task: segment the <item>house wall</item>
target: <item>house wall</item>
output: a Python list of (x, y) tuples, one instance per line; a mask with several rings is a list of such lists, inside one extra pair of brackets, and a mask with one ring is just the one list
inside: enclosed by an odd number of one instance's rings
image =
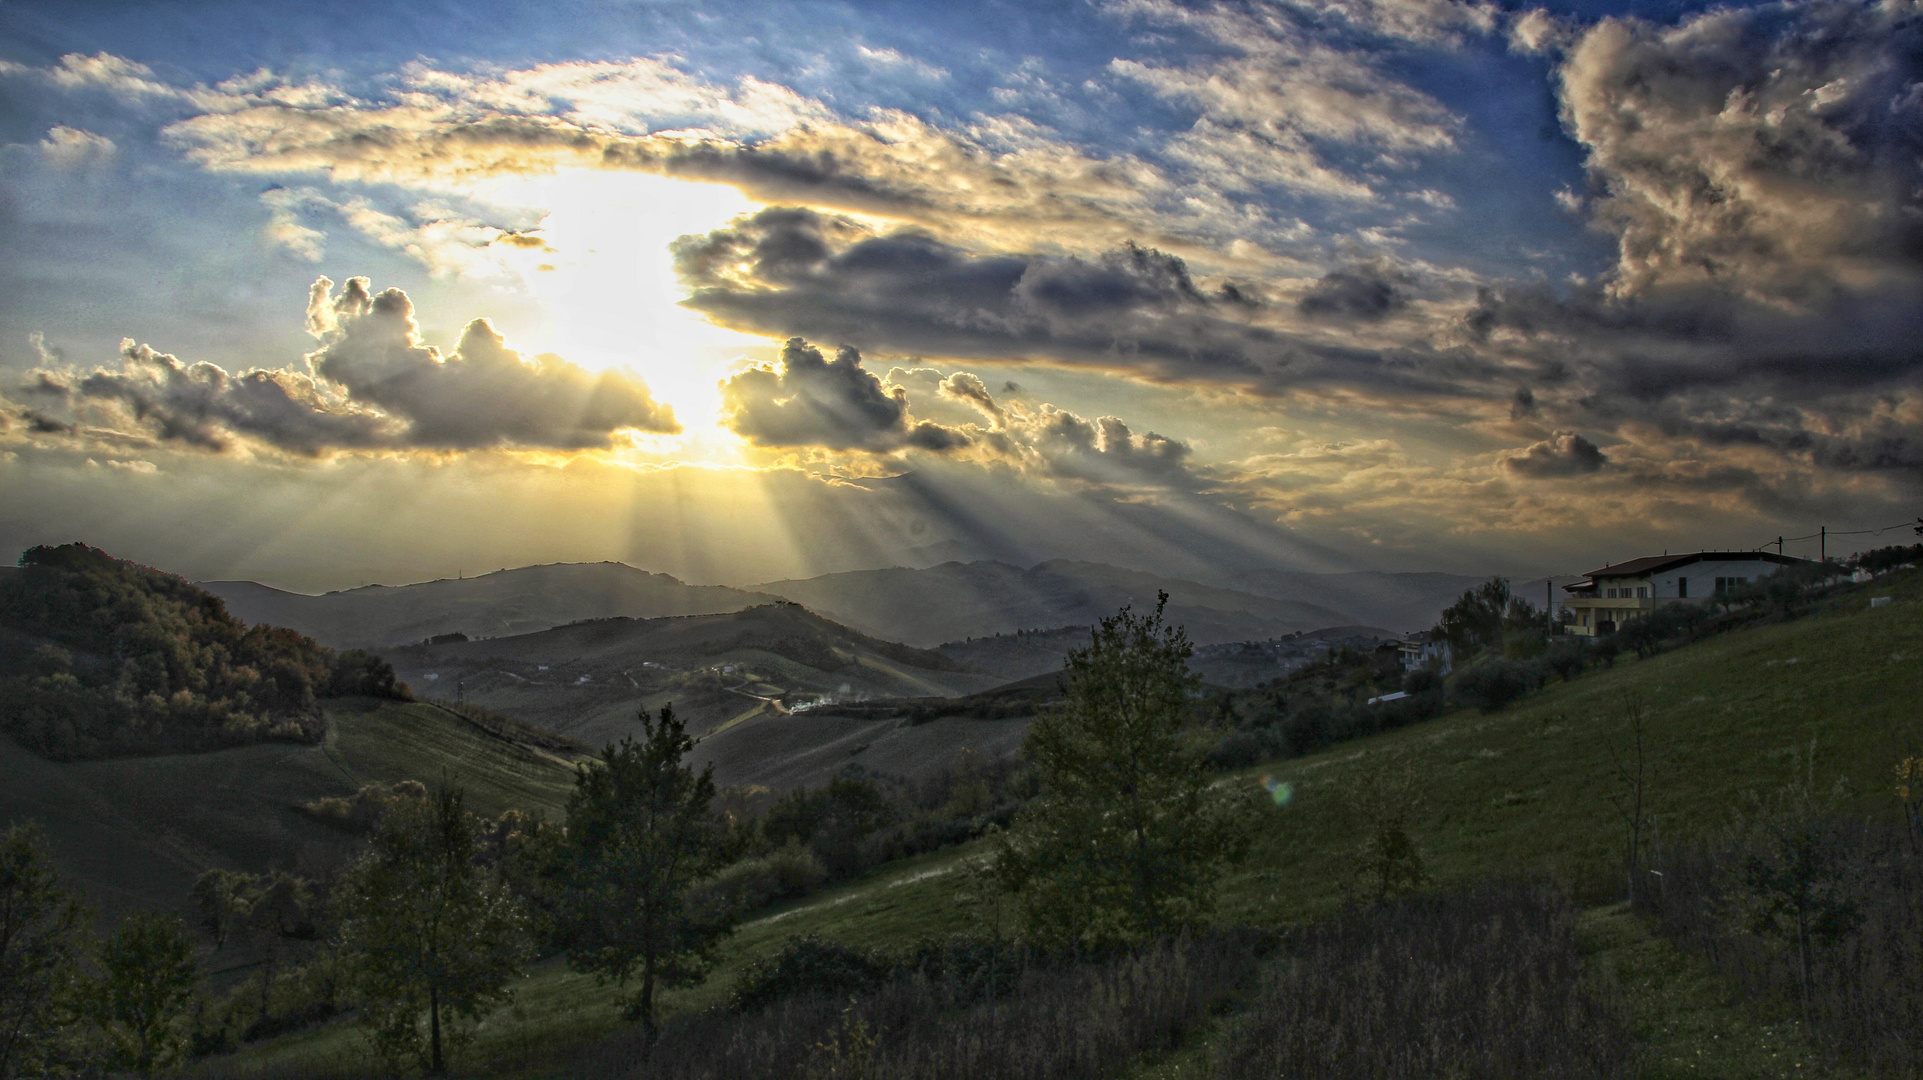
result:
[(1688, 599), (1708, 598), (1713, 595), (1716, 577), (1743, 577), (1752, 582), (1771, 575), (1783, 568), (1781, 564), (1758, 559), (1754, 560), (1724, 560), (1696, 562), (1648, 578), (1653, 598), (1675, 598), (1679, 596), (1678, 578), (1688, 578)]

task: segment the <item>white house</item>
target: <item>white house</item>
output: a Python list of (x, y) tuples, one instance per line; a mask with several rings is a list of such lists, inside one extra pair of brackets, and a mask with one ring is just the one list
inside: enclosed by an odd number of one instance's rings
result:
[(1719, 595), (1771, 575), (1788, 566), (1798, 565), (1809, 561), (1770, 552), (1705, 551), (1694, 553), (1640, 558), (1588, 572), (1585, 580), (1564, 586), (1573, 621), (1569, 625), (1570, 633), (1588, 636), (1613, 633), (1622, 622), (1666, 604), (1680, 602), (1707, 602)]
[(1417, 631), (1405, 635), (1398, 644), (1404, 669), (1408, 671), (1418, 670), (1434, 665), (1444, 674), (1450, 671), (1453, 659), (1451, 647), (1447, 642), (1431, 631)]

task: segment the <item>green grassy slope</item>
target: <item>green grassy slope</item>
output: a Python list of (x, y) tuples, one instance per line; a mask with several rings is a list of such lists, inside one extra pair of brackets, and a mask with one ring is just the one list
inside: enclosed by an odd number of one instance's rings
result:
[[(1855, 590), (1823, 612), (1789, 623), (1747, 630), (1550, 687), (1500, 714), (1459, 713), (1308, 757), (1232, 774), (1223, 782), (1254, 785), (1266, 775), (1296, 783), (1296, 800), (1264, 821), (1265, 834), (1248, 864), (1225, 883), (1220, 906), (1223, 921), (1283, 925), (1311, 919), (1343, 902), (1360, 833), (1340, 807), (1343, 784), (1383, 755), (1407, 754), (1419, 764), (1427, 810), (1414, 834), (1438, 886), (1461, 884), (1488, 875), (1553, 873), (1599, 903), (1618, 883), (1620, 824), (1606, 798), (1618, 788), (1608, 740), (1623, 738), (1625, 702), (1641, 700), (1647, 719), (1650, 798), (1666, 834), (1681, 835), (1726, 821), (1750, 791), (1782, 785), (1813, 736), (1819, 779), (1845, 777), (1865, 809), (1889, 805), (1889, 772), (1900, 757), (1923, 749), (1923, 575), (1909, 571)], [(1007, 913), (972, 882), (968, 867), (983, 853), (973, 845), (893, 865), (747, 923), (729, 944), (726, 963), (704, 985), (669, 999), (678, 1009), (715, 1005), (740, 967), (803, 932), (870, 946), (903, 946), (921, 935), (978, 932), (1009, 924)], [(1817, 1074), (1796, 1037), (1720, 1000), (1714, 978), (1608, 911), (1591, 916), (1587, 937), (1600, 962), (1618, 969), (1645, 1042), (1667, 1065), (1653, 1075), (1775, 1076)], [(491, 1019), (467, 1062), (488, 1061), (487, 1076), (565, 1076), (566, 1044), (615, 1025), (606, 992), (550, 962), (522, 987), (519, 1011)], [(351, 1031), (333, 1028), (250, 1050), (236, 1062), (242, 1075), (296, 1075), (302, 1067), (341, 1067), (360, 1051)], [(1871, 594), (1897, 597), (1891, 607), (1868, 610)], [(1143, 1075), (1190, 1075), (1157, 1067)]]
[(444, 775), (466, 790), (470, 809), (492, 817), (510, 808), (538, 811), (558, 820), (573, 782), (575, 757), (493, 735), (443, 707), (427, 703), (389, 704), (362, 700), (329, 711), (330, 728), (324, 751), (337, 766), (358, 783), (417, 779), (433, 785)]
[(136, 908), (184, 909), (193, 879), (208, 868), (313, 870), (353, 855), (360, 841), (294, 812), (297, 803), (350, 794), (362, 783), (417, 779), (432, 785), (445, 776), (468, 790), (472, 808), (491, 815), (514, 805), (558, 817), (572, 780), (572, 763), (561, 756), (494, 736), (449, 711), (426, 704), (349, 699), (327, 702), (330, 731), (324, 745), (267, 744), (208, 752), (78, 763), (52, 763), (0, 738), (0, 825), (31, 818), (45, 829), (62, 875), (108, 915)]

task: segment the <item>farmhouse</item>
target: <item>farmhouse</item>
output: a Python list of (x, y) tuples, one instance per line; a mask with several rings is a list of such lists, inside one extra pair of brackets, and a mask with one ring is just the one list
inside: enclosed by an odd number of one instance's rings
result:
[(1704, 551), (1695, 553), (1640, 558), (1588, 572), (1585, 580), (1564, 586), (1572, 620), (1567, 629), (1575, 635), (1594, 636), (1613, 633), (1624, 621), (1663, 605), (1680, 602), (1707, 602), (1722, 594), (1808, 560), (1767, 552)]

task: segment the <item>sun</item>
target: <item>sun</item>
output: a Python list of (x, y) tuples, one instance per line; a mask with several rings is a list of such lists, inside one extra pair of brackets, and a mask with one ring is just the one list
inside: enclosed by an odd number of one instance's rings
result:
[(669, 246), (679, 236), (719, 228), (735, 217), (761, 208), (733, 188), (633, 173), (569, 171), (557, 175), (496, 181), (482, 194), (490, 200), (544, 212), (537, 235), (544, 246), (516, 248), (509, 257), (547, 313), (546, 326), (526, 343), (536, 352), (553, 352), (589, 369), (624, 368), (642, 376), (658, 399), (669, 403), (691, 434), (711, 428), (720, 404), (716, 384), (745, 351), (765, 351), (769, 340), (720, 328), (679, 304), (687, 293), (674, 274)]

